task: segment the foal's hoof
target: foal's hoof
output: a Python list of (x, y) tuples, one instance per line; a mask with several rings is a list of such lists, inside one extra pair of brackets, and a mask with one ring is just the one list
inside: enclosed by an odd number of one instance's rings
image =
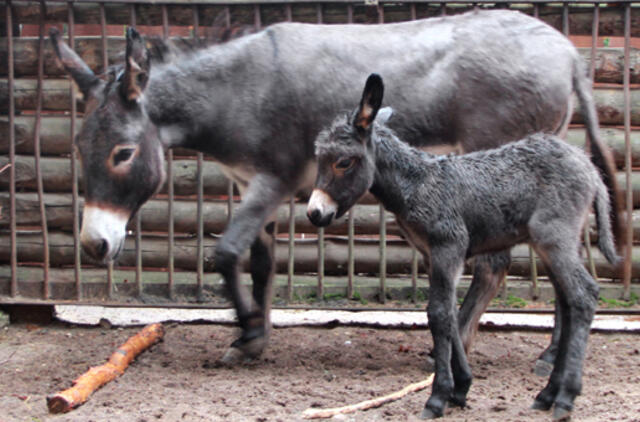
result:
[(244, 335), (233, 342), (230, 348), (226, 351), (220, 362), (226, 365), (233, 365), (244, 362), (250, 361), (260, 356), (266, 347), (267, 343), (267, 337), (264, 333), (264, 329), (260, 328), (242, 334)]
[(220, 359), (220, 363), (226, 366), (233, 366), (243, 362), (247, 360), (247, 358), (243, 352), (239, 349), (235, 347), (229, 347), (222, 358)]
[(432, 410), (426, 407), (425, 407), (422, 412), (420, 416), (421, 419), (426, 420), (435, 419), (442, 416), (442, 414), (438, 414), (436, 413)]
[(549, 410), (551, 408), (552, 404), (546, 402), (541, 400), (534, 400), (534, 402), (531, 407), (531, 409), (545, 411)]
[(546, 378), (550, 376), (553, 369), (553, 364), (548, 362), (541, 359), (538, 359), (535, 364), (534, 371), (535, 375)]
[(557, 405), (554, 407), (553, 416), (553, 421), (557, 422), (564, 421), (569, 421), (571, 418), (571, 410)]

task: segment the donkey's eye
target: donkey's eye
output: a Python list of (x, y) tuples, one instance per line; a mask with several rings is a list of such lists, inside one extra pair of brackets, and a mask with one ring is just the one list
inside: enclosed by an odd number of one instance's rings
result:
[(334, 163), (334, 168), (339, 171), (343, 172), (347, 170), (352, 167), (355, 161), (353, 158), (344, 158)]
[(128, 161), (133, 155), (136, 149), (132, 148), (124, 148), (116, 152), (113, 158), (114, 162), (114, 166), (116, 166), (123, 162)]

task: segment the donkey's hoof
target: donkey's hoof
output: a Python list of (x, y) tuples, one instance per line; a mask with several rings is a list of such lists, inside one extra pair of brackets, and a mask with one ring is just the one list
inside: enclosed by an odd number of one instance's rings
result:
[(442, 413), (439, 414), (435, 412), (431, 409), (425, 407), (422, 412), (420, 416), (421, 419), (426, 420), (434, 419), (438, 418), (442, 416)]
[(228, 366), (233, 366), (238, 364), (244, 361), (247, 358), (241, 349), (234, 347), (229, 347), (222, 358), (218, 361), (223, 365)]
[(569, 421), (571, 418), (571, 410), (561, 406), (556, 405), (554, 408), (553, 415), (553, 421), (558, 422), (563, 421)]
[(533, 405), (532, 403), (531, 409), (538, 410), (546, 411), (550, 409), (551, 408), (551, 404), (544, 401), (535, 399)]
[(538, 359), (535, 364), (534, 370), (534, 374), (540, 377), (544, 377), (546, 378), (550, 376), (553, 369), (553, 364), (548, 362), (541, 359)]

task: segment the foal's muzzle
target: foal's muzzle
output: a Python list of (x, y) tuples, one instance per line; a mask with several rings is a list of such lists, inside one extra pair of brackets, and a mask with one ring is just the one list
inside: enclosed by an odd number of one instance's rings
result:
[(308, 203), (307, 216), (313, 224), (319, 227), (323, 227), (328, 226), (336, 215), (338, 208), (337, 203), (333, 200), (329, 194), (319, 189), (314, 189)]

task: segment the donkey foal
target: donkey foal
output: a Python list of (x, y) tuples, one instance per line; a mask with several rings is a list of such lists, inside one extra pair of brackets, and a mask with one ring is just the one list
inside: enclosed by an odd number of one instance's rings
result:
[(422, 413), (423, 418), (441, 417), (448, 402), (463, 407), (472, 377), (458, 329), (455, 295), (455, 287), (466, 259), (478, 254), (507, 250), (518, 243), (527, 242), (533, 246), (547, 267), (555, 289), (561, 319), (559, 349), (548, 384), (536, 397), (533, 408), (548, 410), (554, 405), (554, 419), (569, 418), (575, 397), (580, 393), (582, 366), (590, 326), (597, 302), (599, 286), (584, 268), (579, 253), (581, 232), (592, 203), (595, 209), (598, 227), (598, 246), (610, 263), (620, 260), (616, 254), (610, 224), (610, 204), (607, 190), (596, 169), (583, 152), (553, 136), (538, 134), (497, 149), (458, 156), (434, 156), (415, 149), (401, 141), (383, 124), (390, 115), (390, 109), (381, 109), (376, 122), (383, 95), (382, 79), (373, 73), (367, 80), (360, 105), (354, 113), (340, 115), (316, 139), (318, 174), (308, 208), (308, 216), (315, 225), (324, 226), (342, 215), (369, 189), (389, 211), (394, 213), (406, 236), (431, 263), (431, 284), (427, 312), (434, 344), (435, 378), (431, 394)]

